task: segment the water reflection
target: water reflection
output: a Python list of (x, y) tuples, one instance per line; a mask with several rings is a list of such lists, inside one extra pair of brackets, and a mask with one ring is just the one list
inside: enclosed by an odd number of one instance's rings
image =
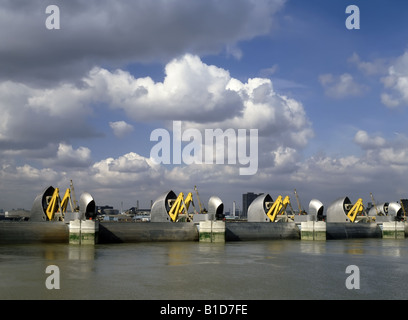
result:
[(406, 241), (405, 239), (397, 240), (386, 239), (388, 240), (386, 241), (382, 241), (381, 246), (382, 244), (382, 249), (384, 253), (384, 255), (396, 257), (401, 257), (405, 254), (407, 254), (407, 250)]
[(96, 251), (95, 246), (89, 245), (90, 246), (78, 245), (72, 245), (68, 246), (68, 259), (71, 260), (94, 260), (95, 258), (95, 253)]
[(400, 257), (407, 253), (407, 243), (405, 239), (400, 240), (388, 239), (354, 239), (352, 240), (338, 241), (334, 241), (333, 246), (337, 246), (337, 247), (342, 249), (345, 254), (356, 255), (362, 255), (385, 256)]
[(184, 246), (182, 246), (177, 242), (175, 243), (169, 243), (166, 247), (166, 254), (167, 260), (166, 265), (172, 266), (187, 265), (192, 263), (192, 254), (190, 250), (183, 250)]
[(344, 252), (344, 253), (352, 255), (361, 255), (365, 254), (367, 249), (362, 247), (361, 244), (361, 242), (356, 242), (354, 241), (350, 243), (346, 243), (343, 248)]
[(327, 245), (326, 241), (301, 241), (300, 244), (300, 252), (307, 254), (314, 254), (321, 255), (326, 253), (326, 249)]

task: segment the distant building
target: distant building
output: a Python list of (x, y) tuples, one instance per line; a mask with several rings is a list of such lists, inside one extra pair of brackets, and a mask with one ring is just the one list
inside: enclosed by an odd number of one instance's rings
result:
[(230, 210), (225, 212), (225, 216), (226, 216), (234, 218), (238, 218), (240, 215), (240, 213), (239, 209), (235, 209), (235, 213), (234, 215), (234, 210), (230, 209)]
[(260, 194), (256, 194), (252, 192), (248, 192), (248, 193), (242, 195), (242, 217), (240, 218), (247, 218), (247, 215), (248, 209), (250, 205)]
[(131, 208), (125, 211), (125, 214), (133, 215), (146, 214), (150, 214), (151, 209), (146, 209), (135, 207), (131, 207)]
[(22, 209), (18, 208), (20, 209), (13, 209), (5, 212), (4, 215), (4, 219), (7, 220), (25, 221), (29, 219), (31, 215), (31, 211), (25, 210), (26, 209)]

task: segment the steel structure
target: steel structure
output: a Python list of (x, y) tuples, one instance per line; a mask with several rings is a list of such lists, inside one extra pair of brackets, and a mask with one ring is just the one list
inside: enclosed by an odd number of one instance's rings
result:
[(160, 195), (155, 201), (152, 206), (151, 211), (151, 222), (171, 222), (171, 219), (169, 215), (170, 210), (172, 206), (176, 201), (177, 199), (177, 195), (171, 190)]
[(321, 220), (323, 216), (324, 212), (324, 206), (322, 202), (320, 200), (316, 199), (312, 199), (309, 203), (309, 209), (308, 214), (311, 215), (316, 216), (317, 218), (317, 220)]
[(248, 217), (247, 215), (248, 222), (271, 222), (270, 218), (266, 215), (269, 210), (273, 204), (274, 201), (273, 201), (272, 197), (268, 194), (261, 194), (254, 200), (252, 202), (248, 208)]
[(208, 215), (209, 220), (222, 220), (224, 217), (224, 205), (222, 201), (219, 197), (215, 196), (211, 196), (208, 202)]

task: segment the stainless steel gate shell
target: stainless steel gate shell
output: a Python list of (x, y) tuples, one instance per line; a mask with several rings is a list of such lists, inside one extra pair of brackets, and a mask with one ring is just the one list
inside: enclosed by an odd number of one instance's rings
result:
[(157, 198), (153, 204), (151, 210), (151, 222), (171, 222), (171, 219), (168, 213), (169, 213), (172, 203), (177, 200), (177, 195), (171, 190), (169, 191), (164, 193)]
[(52, 196), (55, 190), (55, 188), (51, 186), (47, 188), (41, 193), (37, 195), (33, 203), (30, 214), (30, 221), (47, 221), (48, 219), (47, 215), (46, 214), (46, 208), (47, 210), (49, 200)]
[(93, 198), (89, 193), (85, 192), (81, 194), (79, 202), (80, 215), (81, 219), (85, 218), (86, 219), (92, 219), (96, 217), (96, 206), (95, 202)]
[(322, 217), (324, 212), (324, 206), (322, 202), (317, 199), (312, 199), (309, 204), (309, 208), (308, 215), (313, 215), (317, 216)]
[(399, 217), (403, 214), (403, 212), (402, 208), (400, 204), (396, 202), (390, 202), (388, 205), (388, 215), (392, 216)]
[(208, 219), (210, 220), (214, 220), (214, 219), (218, 220), (222, 220), (224, 217), (224, 205), (222, 201), (219, 197), (215, 196), (211, 196), (208, 202)]
[(272, 197), (268, 194), (261, 194), (255, 199), (253, 201), (248, 208), (247, 215), (247, 221), (250, 222), (269, 222), (271, 221), (267, 215), (268, 210), (269, 210), (273, 203), (273, 201)]
[(327, 216), (327, 222), (348, 222), (350, 221), (347, 216), (348, 211), (351, 209), (352, 204), (349, 198), (348, 197), (344, 197), (336, 200), (327, 208), (326, 218)]

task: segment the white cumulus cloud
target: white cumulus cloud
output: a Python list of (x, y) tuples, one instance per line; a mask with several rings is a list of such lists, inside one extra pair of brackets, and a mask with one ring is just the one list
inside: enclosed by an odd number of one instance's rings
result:
[(384, 147), (386, 144), (386, 140), (382, 137), (378, 136), (374, 137), (370, 137), (367, 132), (363, 130), (359, 130), (356, 134), (354, 138), (354, 141), (364, 149), (370, 149)]
[(359, 96), (365, 93), (369, 89), (364, 85), (360, 84), (356, 82), (352, 75), (348, 73), (341, 74), (340, 76), (336, 77), (329, 73), (327, 74), (323, 74), (319, 76), (319, 81), (325, 90), (326, 95), (333, 98), (344, 98), (352, 96)]
[(387, 76), (383, 77), (382, 80), (384, 87), (386, 91), (381, 94), (381, 100), (383, 104), (390, 108), (408, 104), (408, 52), (405, 52), (402, 56), (398, 57), (389, 68)]
[(114, 122), (109, 122), (109, 125), (112, 129), (114, 133), (114, 135), (120, 138), (121, 138), (132, 132), (134, 129), (134, 127), (124, 121), (118, 121)]
[(360, 57), (355, 51), (350, 58), (349, 56), (348, 62), (356, 66), (357, 66), (358, 70), (362, 71), (365, 74), (370, 76), (379, 74), (383, 74), (386, 73), (387, 69), (386, 64), (386, 60), (384, 59), (376, 59), (373, 61), (363, 61)]
[(80, 147), (75, 149), (70, 145), (63, 143), (59, 143), (56, 155), (54, 158), (48, 158), (42, 161), (47, 166), (52, 166), (73, 168), (74, 167), (88, 167), (92, 163), (91, 152), (90, 148), (84, 147)]

